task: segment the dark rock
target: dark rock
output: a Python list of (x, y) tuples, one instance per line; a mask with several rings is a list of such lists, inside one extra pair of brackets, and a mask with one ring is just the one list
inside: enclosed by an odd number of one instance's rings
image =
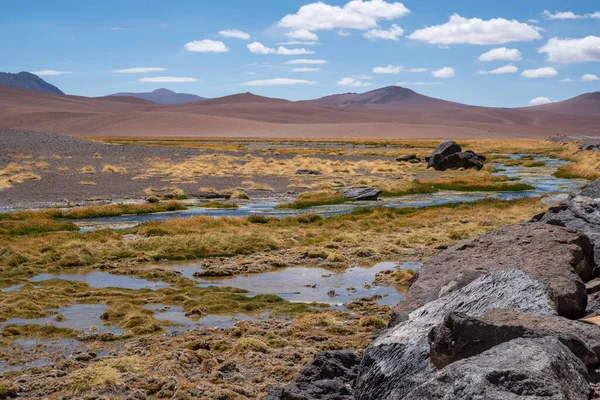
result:
[(591, 281), (586, 283), (586, 293), (589, 294), (594, 294), (600, 292), (600, 279), (595, 279)]
[(458, 152), (450, 155), (444, 158), (434, 165), (434, 168), (439, 171), (444, 171), (448, 169), (457, 169), (461, 168), (468, 169), (479, 169), (483, 168), (483, 163), (480, 158), (486, 159), (485, 157), (476, 154), (472, 152)]
[(581, 195), (595, 199), (596, 199), (600, 198), (600, 179), (598, 179), (589, 184), (582, 190)]
[(296, 171), (296, 174), (307, 175), (319, 175), (323, 174), (321, 172), (317, 170), (305, 169), (300, 169)]
[[(600, 266), (600, 201), (586, 196), (577, 196), (565, 205), (554, 207), (549, 210), (539, 218), (540, 221), (549, 224), (568, 228), (579, 232), (589, 238), (594, 245), (594, 260), (596, 265)], [(586, 193), (594, 195), (595, 185)], [(589, 276), (583, 280), (589, 280), (593, 276)]]
[(462, 147), (453, 141), (444, 141), (431, 153), (427, 156), (425, 158), (426, 163), (428, 168), (433, 167), (437, 164), (443, 159), (452, 154), (458, 153), (462, 151)]
[(227, 193), (224, 193), (216, 191), (199, 191), (195, 197), (199, 198), (200, 199), (223, 199), (228, 200), (231, 198), (231, 194)]
[(403, 162), (420, 163), (421, 161), (421, 159), (414, 154), (410, 155), (403, 156), (396, 158), (396, 161), (399, 162)]
[(393, 310), (391, 326), (407, 319), (410, 313), (428, 302), (448, 294), (464, 286), (477, 277), (492, 271), (514, 268), (527, 272), (530, 276), (547, 284), (558, 314), (570, 318), (578, 318), (585, 315), (587, 297), (582, 279), (587, 280), (591, 278), (594, 268), (590, 240), (585, 236), (567, 229), (540, 223), (523, 223), (502, 228), (460, 243), (444, 251), (422, 266), (419, 271), (419, 277), (411, 286), (401, 301)]
[(437, 368), (430, 362), (428, 336), (430, 330), (443, 322), (445, 316), (452, 312), (461, 312), (471, 316), (480, 316), (494, 309), (515, 309), (525, 313), (541, 316), (551, 316), (556, 314), (554, 304), (549, 295), (550, 290), (544, 283), (533, 279), (522, 271), (515, 269), (491, 272), (475, 280), (466, 286), (427, 304), (411, 313), (407, 320), (387, 330), (368, 347), (362, 359), (355, 387), (355, 396), (357, 400), (383, 399), (401, 399), (423, 382), (434, 376)]
[(365, 201), (370, 200), (377, 200), (382, 191), (378, 189), (371, 187), (365, 187), (363, 188), (359, 188), (345, 189), (343, 192), (344, 197), (348, 199), (361, 200)]
[(351, 387), (352, 383), (356, 377), (356, 369), (360, 362), (360, 358), (351, 352), (345, 351), (319, 352), (312, 362), (306, 366), (288, 387), (271, 391), (266, 398), (268, 400), (354, 400)]
[[(441, 370), (431, 379), (423, 383), (405, 396), (405, 400), (428, 399), (460, 400), (467, 399), (505, 400), (519, 398), (553, 400), (586, 400), (590, 398), (591, 392), (588, 373), (584, 364), (570, 352), (568, 348), (554, 337), (530, 339), (519, 338), (499, 345), (475, 357), (456, 362)], [(380, 398), (393, 399), (401, 397), (376, 397)]]
[(543, 317), (521, 313), (513, 310), (494, 310), (477, 318), (468, 316), (462, 313), (451, 313), (447, 315), (442, 323), (431, 330), (429, 334), (430, 354), (431, 362), (439, 369), (459, 360), (477, 355), (492, 348), (497, 345), (520, 337), (535, 338), (553, 336), (570, 349), (584, 364), (589, 366), (597, 364), (600, 353), (600, 327), (582, 322), (570, 320), (557, 316)]

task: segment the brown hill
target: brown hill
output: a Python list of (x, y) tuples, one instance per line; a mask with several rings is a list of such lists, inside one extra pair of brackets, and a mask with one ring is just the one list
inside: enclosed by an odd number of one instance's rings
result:
[(576, 97), (563, 101), (546, 104), (534, 107), (529, 107), (528, 109), (532, 110), (548, 112), (567, 115), (594, 116), (600, 116), (600, 92), (593, 92), (580, 95)]
[(123, 92), (109, 95), (105, 97), (133, 97), (159, 104), (175, 104), (186, 103), (204, 100), (204, 98), (193, 94), (181, 93), (177, 93), (168, 89), (160, 88), (150, 92), (133, 93)]

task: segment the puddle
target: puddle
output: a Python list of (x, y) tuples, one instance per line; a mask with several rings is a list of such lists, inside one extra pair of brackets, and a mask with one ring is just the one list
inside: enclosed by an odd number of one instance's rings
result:
[(166, 327), (167, 330), (176, 331), (182, 328), (187, 329), (195, 327), (224, 328), (234, 327), (235, 323), (241, 320), (250, 320), (254, 321), (269, 318), (270, 313), (266, 312), (261, 314), (260, 318), (242, 314), (238, 314), (233, 316), (229, 315), (208, 315), (204, 317), (196, 318), (186, 316), (182, 306), (166, 306), (162, 304), (154, 304), (150, 305), (146, 305), (145, 308), (154, 311), (154, 317), (160, 321), (173, 323), (173, 325)]
[(3, 292), (9, 292), (21, 290), (19, 289), (25, 285), (23, 284), (17, 284), (15, 285), (1, 289), (0, 291)]
[(60, 321), (55, 320), (56, 315), (51, 315), (47, 317), (32, 319), (16, 318), (10, 319), (0, 324), (0, 328), (10, 324), (26, 325), (30, 324), (43, 325), (50, 325), (62, 328), (69, 328), (83, 331), (88, 333), (92, 332), (111, 333), (118, 335), (123, 333), (123, 330), (115, 326), (105, 325), (101, 317), (102, 313), (106, 310), (107, 306), (103, 304), (74, 304), (70, 306), (53, 309), (49, 309), (46, 311), (54, 311), (64, 316), (64, 320)]
[(84, 282), (95, 288), (113, 287), (138, 290), (146, 288), (154, 290), (162, 288), (168, 287), (168, 284), (161, 282), (156, 282), (129, 276), (110, 274), (109, 272), (97, 271), (83, 271), (72, 271), (54, 274), (45, 273), (37, 276), (32, 279), (33, 282), (37, 282), (52, 279), (59, 279)]
[[(414, 262), (397, 263), (393, 262), (382, 262), (370, 267), (352, 267), (342, 271), (337, 271), (315, 267), (292, 267), (270, 272), (222, 277), (194, 277), (194, 273), (203, 270), (197, 263), (179, 264), (169, 264), (172, 268), (181, 272), (183, 276), (198, 281), (200, 286), (225, 286), (249, 290), (249, 295), (266, 294), (273, 294), (293, 302), (317, 302), (340, 306), (357, 298), (363, 298), (378, 295), (382, 296), (378, 303), (392, 306), (398, 303), (403, 295), (400, 288), (388, 286), (378, 286), (372, 284), (378, 272), (393, 269), (397, 266), (404, 269), (418, 269), (421, 264)], [(328, 294), (332, 290), (336, 292), (333, 297)], [(157, 266), (149, 265), (145, 269), (151, 269)]]

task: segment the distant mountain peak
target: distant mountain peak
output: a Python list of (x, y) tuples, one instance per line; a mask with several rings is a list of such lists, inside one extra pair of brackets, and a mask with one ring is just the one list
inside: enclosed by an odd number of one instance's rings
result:
[(23, 71), (18, 73), (8, 73), (0, 72), (0, 85), (46, 93), (65, 95), (62, 91), (55, 86), (50, 84), (35, 74)]
[(125, 97), (134, 97), (154, 102), (160, 104), (177, 104), (200, 101), (206, 99), (204, 98), (193, 94), (181, 93), (177, 93), (171, 90), (164, 88), (160, 88), (150, 92), (143, 92), (139, 93), (129, 92), (122, 92), (109, 95), (108, 97), (114, 96)]

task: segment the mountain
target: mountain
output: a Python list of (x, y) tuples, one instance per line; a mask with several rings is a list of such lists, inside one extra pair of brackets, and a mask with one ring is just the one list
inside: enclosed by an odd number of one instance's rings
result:
[(64, 95), (64, 94), (61, 90), (45, 81), (36, 75), (28, 72), (20, 72), (15, 74), (0, 72), (0, 85), (40, 92)]
[(200, 101), (206, 99), (204, 98), (193, 94), (179, 93), (166, 89), (162, 88), (151, 92), (133, 93), (127, 93), (125, 92), (108, 95), (107, 97), (115, 96), (122, 97), (134, 97), (154, 102), (160, 104), (176, 104)]
[(600, 92), (592, 92), (577, 96), (568, 100), (550, 103), (533, 107), (528, 107), (521, 110), (527, 110), (527, 109), (567, 115), (592, 116), (596, 116), (600, 115)]

